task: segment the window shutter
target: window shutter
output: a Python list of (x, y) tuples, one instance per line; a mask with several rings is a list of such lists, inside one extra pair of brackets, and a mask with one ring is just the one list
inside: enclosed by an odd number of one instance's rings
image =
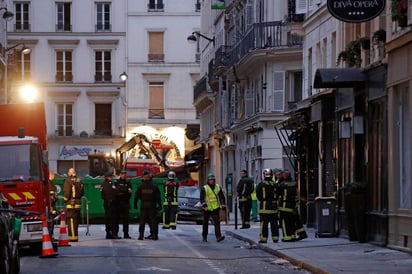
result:
[(295, 0), (295, 10), (296, 8), (295, 13), (298, 14), (303, 14), (307, 13), (308, 3), (308, 1), (312, 1), (310, 0)]
[(245, 103), (245, 107), (246, 111), (245, 110), (246, 116), (247, 117), (249, 117), (253, 115), (254, 113), (254, 101), (253, 92), (250, 88), (246, 93)]
[(284, 111), (284, 102), (285, 72), (283, 71), (275, 71), (273, 77), (273, 92), (272, 97), (270, 101), (272, 105), (271, 107), (273, 112), (274, 111)]

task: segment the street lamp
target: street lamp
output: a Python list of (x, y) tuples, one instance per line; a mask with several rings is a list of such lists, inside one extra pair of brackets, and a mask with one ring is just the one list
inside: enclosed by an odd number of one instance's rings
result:
[(126, 72), (124, 72), (120, 74), (119, 77), (121, 81), (125, 82), (128, 78), (128, 76)]
[(9, 21), (13, 19), (14, 15), (12, 12), (8, 11), (9, 10), (5, 7), (1, 7), (3, 8), (0, 8), (0, 12), (1, 10), (5, 10), (5, 12), (4, 12), (2, 17), (7, 21)]
[(187, 41), (190, 43), (194, 43), (196, 42), (198, 38), (196, 37), (201, 37), (213, 43), (213, 47), (215, 43), (215, 39), (214, 37), (212, 38), (208, 37), (204, 35), (199, 32), (196, 31), (194, 32), (190, 35), (187, 37)]
[(26, 47), (24, 43), (18, 43), (8, 48), (5, 48), (4, 53), (5, 51), (5, 61), (4, 80), (4, 96), (5, 96), (4, 100), (7, 105), (8, 101), (8, 70), (9, 60), (8, 55), (10, 54), (6, 53), (12, 50), (16, 51), (15, 50), (18, 46), (22, 46), (22, 48), (17, 52), (20, 52), (26, 55), (31, 53), (31, 48)]

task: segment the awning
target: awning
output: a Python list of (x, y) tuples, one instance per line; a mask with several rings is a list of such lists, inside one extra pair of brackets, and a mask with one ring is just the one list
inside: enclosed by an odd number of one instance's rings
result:
[(315, 75), (314, 84), (314, 88), (335, 88), (354, 87), (359, 84), (365, 83), (367, 81), (367, 77), (363, 70), (359, 68), (323, 68), (321, 69), (317, 69)]

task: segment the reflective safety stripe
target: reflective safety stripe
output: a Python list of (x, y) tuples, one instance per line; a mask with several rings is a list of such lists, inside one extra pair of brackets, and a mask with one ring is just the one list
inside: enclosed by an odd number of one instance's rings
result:
[(81, 207), (81, 205), (79, 204), (75, 204), (74, 206), (70, 204), (66, 205), (66, 208), (70, 209), (74, 209), (72, 208), (76, 209), (80, 209)]

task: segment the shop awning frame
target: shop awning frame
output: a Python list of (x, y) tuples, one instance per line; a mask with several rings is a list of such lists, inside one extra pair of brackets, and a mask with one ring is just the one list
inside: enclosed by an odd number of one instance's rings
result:
[(363, 69), (357, 68), (321, 68), (316, 70), (313, 88), (345, 88), (354, 87), (358, 85), (366, 83), (367, 79), (367, 75), (364, 73)]

